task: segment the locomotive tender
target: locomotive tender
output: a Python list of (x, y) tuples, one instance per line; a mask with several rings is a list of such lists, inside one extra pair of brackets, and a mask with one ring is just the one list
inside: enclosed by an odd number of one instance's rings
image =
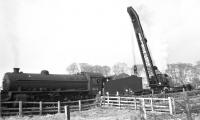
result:
[(105, 84), (104, 89), (105, 93), (108, 93), (110, 95), (117, 95), (122, 96), (131, 95), (135, 95), (136, 92), (143, 90), (142, 78), (140, 77), (134, 76), (136, 75), (131, 75), (131, 76), (123, 78), (116, 79), (114, 80), (110, 80)]
[(61, 101), (83, 99), (89, 98), (93, 98), (95, 95), (101, 91), (102, 94), (103, 82), (107, 80), (106, 79), (102, 74), (94, 73), (89, 73), (83, 72), (76, 74), (69, 75), (59, 74), (49, 74), (48, 70), (44, 70), (39, 74), (27, 73), (19, 72), (19, 68), (14, 68), (14, 71), (5, 73), (3, 80), (3, 90), (1, 91), (2, 97), (2, 101), (11, 101), (15, 100), (30, 101), (53, 101), (57, 100)]

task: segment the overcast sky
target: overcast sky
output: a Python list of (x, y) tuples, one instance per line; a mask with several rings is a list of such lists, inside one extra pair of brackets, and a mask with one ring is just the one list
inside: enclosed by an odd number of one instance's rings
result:
[[(151, 52), (154, 62), (162, 70), (166, 69), (166, 63), (174, 63), (181, 62), (194, 63), (200, 59), (200, 33), (200, 1), (198, 0), (75, 0), (71, 1), (63, 0), (0, 0), (0, 74), (1, 79), (5, 72), (12, 71), (12, 67), (20, 67), (23, 72), (30, 72), (39, 73), (42, 69), (46, 69), (50, 71), (50, 73), (66, 73), (66, 67), (73, 62), (81, 63), (85, 62), (93, 65), (98, 64), (111, 66), (117, 62), (125, 62), (130, 66), (136, 63), (141, 63), (141, 59), (139, 53), (131, 21), (126, 9), (128, 6), (132, 6), (138, 12)], [(136, 61), (133, 61), (133, 53), (136, 57)]]

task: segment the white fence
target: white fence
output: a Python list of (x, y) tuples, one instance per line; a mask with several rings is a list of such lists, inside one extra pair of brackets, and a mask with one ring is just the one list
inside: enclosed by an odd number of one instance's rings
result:
[(171, 114), (171, 116), (174, 112), (175, 108), (174, 103), (174, 99), (170, 97), (166, 98), (147, 98), (129, 97), (111, 96), (102, 96), (101, 99), (102, 100), (101, 103), (103, 106), (115, 106), (119, 108), (123, 108), (123, 107), (137, 110), (144, 109), (145, 111), (160, 112), (167, 112)]

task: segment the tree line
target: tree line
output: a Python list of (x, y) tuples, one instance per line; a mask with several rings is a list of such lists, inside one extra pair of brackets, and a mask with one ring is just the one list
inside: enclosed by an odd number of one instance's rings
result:
[[(177, 86), (189, 83), (193, 85), (196, 89), (199, 85), (200, 87), (200, 61), (199, 61), (194, 65), (190, 63), (178, 63), (168, 64), (165, 73), (167, 73), (171, 78), (171, 83), (175, 86)], [(93, 65), (86, 63), (73, 63), (68, 66), (67, 69), (66, 69), (69, 74), (75, 74), (79, 72), (87, 72), (100, 73), (104, 75), (104, 76), (108, 76), (115, 75), (115, 76), (125, 74), (122, 76), (127, 77), (127, 75), (133, 75), (134, 73), (134, 68), (133, 66), (129, 67), (126, 63), (120, 62), (119, 62), (110, 67), (110, 66), (103, 65), (105, 66), (97, 65)], [(144, 68), (142, 64), (138, 64), (137, 67), (138, 76), (140, 77), (144, 77), (145, 73)]]
[(105, 66), (97, 65), (91, 65), (87, 63), (74, 63), (70, 64), (67, 68), (68, 69), (66, 69), (69, 74), (75, 74), (79, 72), (87, 72), (100, 73), (104, 75), (104, 76), (108, 76), (113, 75), (113, 74), (118, 75), (122, 73), (129, 73), (129, 68), (127, 64), (125, 63), (117, 63), (111, 67), (109, 66), (103, 65)]

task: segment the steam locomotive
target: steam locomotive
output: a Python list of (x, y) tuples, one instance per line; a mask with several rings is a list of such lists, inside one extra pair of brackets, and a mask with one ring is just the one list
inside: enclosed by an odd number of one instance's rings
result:
[(50, 74), (47, 70), (43, 70), (40, 74), (26, 73), (21, 72), (20, 73), (19, 68), (14, 68), (14, 71), (5, 73), (3, 80), (3, 89), (1, 92), (2, 101), (54, 101), (58, 101), (74, 100), (92, 98), (98, 93), (102, 93), (103, 84), (106, 80), (108, 78), (105, 78), (102, 74), (94, 73), (89, 73), (83, 72), (76, 74), (69, 75), (59, 74)]

